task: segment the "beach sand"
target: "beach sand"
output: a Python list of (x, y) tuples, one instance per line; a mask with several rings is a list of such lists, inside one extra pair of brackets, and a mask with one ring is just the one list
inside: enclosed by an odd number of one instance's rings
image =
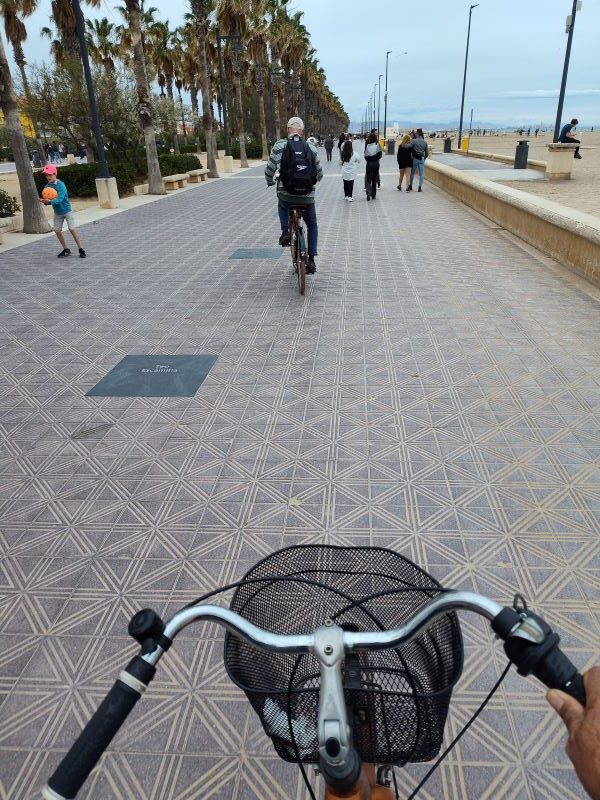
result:
[[(553, 182), (547, 181), (525, 182), (502, 181), (502, 183), (533, 195), (539, 196), (578, 210), (600, 217), (600, 131), (580, 133), (582, 160), (574, 160), (573, 164), (572, 179)], [(471, 149), (486, 152), (514, 155), (518, 139), (517, 134), (503, 134), (498, 136), (472, 137), (470, 144)], [(546, 161), (548, 152), (545, 145), (552, 141), (552, 134), (548, 133), (535, 137), (532, 132), (529, 142), (529, 158)], [(443, 144), (437, 146), (440, 140), (436, 140), (436, 150), (442, 150)]]

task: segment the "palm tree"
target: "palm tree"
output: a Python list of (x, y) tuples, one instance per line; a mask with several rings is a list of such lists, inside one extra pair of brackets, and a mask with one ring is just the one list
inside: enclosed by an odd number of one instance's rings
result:
[(203, 119), (203, 124), (206, 141), (207, 165), (209, 172), (209, 177), (219, 177), (216, 165), (213, 137), (213, 123), (212, 98), (208, 64), (206, 39), (208, 34), (209, 18), (212, 8), (212, 0), (189, 0), (194, 20), (199, 59), (199, 75), (202, 95)]
[(186, 23), (178, 29), (178, 35), (182, 43), (181, 75), (183, 80), (183, 85), (190, 93), (193, 135), (198, 136), (198, 47), (194, 28), (192, 15), (186, 13), (185, 17)]
[(116, 38), (116, 26), (105, 17), (99, 20), (97, 19), (91, 20), (87, 18), (85, 22), (87, 30), (86, 40), (90, 57), (93, 63), (103, 66), (107, 73), (111, 74), (116, 72), (116, 67), (115, 63), (117, 59), (121, 58), (122, 53), (122, 49)]
[(125, 0), (125, 6), (133, 51), (132, 67), (135, 79), (137, 92), (137, 108), (139, 120), (144, 133), (148, 171), (149, 194), (166, 194), (159, 164), (155, 134), (152, 102), (147, 72), (143, 41), (140, 0)]
[(44, 212), (44, 207), (40, 202), (34, 180), (23, 130), (19, 119), (17, 103), (3, 41), (0, 34), (0, 107), (3, 113), (10, 145), (15, 163), (21, 195), (23, 214), (23, 229), (25, 233), (45, 233), (50, 231), (50, 226)]
[(253, 62), (254, 80), (259, 100), (259, 111), (262, 147), (262, 158), (265, 162), (269, 158), (266, 125), (265, 102), (265, 69), (269, 67), (267, 47), (268, 26), (262, 14), (258, 16), (256, 7), (254, 11), (256, 15), (248, 32), (246, 42), (248, 53)]
[[(68, 68), (75, 83), (73, 89), (75, 94), (82, 98), (88, 98), (84, 85), (75, 15), (71, 0), (51, 0), (52, 15), (59, 33), (58, 41), (53, 42), (52, 49), (57, 62)], [(78, 126), (81, 138), (85, 143), (88, 163), (93, 163), (95, 159), (95, 153), (92, 133), (89, 123), (89, 113), (88, 118), (80, 121)], [(99, 7), (101, 0), (86, 0), (87, 4), (95, 8)]]
[(242, 168), (248, 167), (246, 151), (246, 139), (244, 123), (244, 113), (242, 87), (241, 42), (246, 37), (248, 29), (248, 22), (253, 6), (257, 7), (257, 2), (250, 0), (219, 0), (217, 8), (217, 19), (220, 29), (231, 35), (241, 37), (232, 41), (228, 40), (226, 50), (229, 57), (234, 79), (234, 91), (237, 125), (240, 144), (240, 159)]
[[(30, 105), (31, 97), (29, 83), (25, 68), (26, 61), (22, 45), (27, 37), (26, 27), (20, 16), (28, 17), (36, 10), (37, 0), (3, 0), (0, 4), (0, 12), (3, 16), (6, 36), (12, 47), (15, 61), (20, 72), (23, 89), (26, 99)], [(31, 115), (32, 123), (41, 165), (46, 165), (46, 155), (36, 119)]]

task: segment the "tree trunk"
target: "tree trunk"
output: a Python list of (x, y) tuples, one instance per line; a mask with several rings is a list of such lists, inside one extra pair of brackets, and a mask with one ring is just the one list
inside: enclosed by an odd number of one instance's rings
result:
[(248, 168), (248, 164), (246, 152), (246, 139), (243, 112), (242, 83), (240, 73), (235, 75), (236, 112), (240, 149), (240, 154), (241, 168)]
[(191, 0), (191, 7), (195, 18), (196, 30), (200, 60), (200, 71), (199, 75), (202, 95), (203, 124), (206, 141), (207, 161), (207, 167), (209, 171), (209, 177), (214, 178), (219, 177), (215, 159), (215, 149), (213, 145), (213, 116), (211, 104), (211, 99), (207, 52), (206, 48), (208, 7), (206, 0)]
[(96, 161), (96, 157), (95, 144), (93, 141), (91, 134), (85, 137), (86, 160), (88, 164), (95, 163)]
[(278, 86), (279, 119), (280, 129), (280, 137), (285, 138), (286, 134), (283, 130), (287, 131), (287, 121), (290, 115), (286, 115), (286, 110), (284, 106), (284, 98), (282, 89)]
[[(31, 106), (31, 98), (29, 84), (25, 68), (25, 58), (21, 43), (14, 43), (13, 48), (14, 58), (21, 75), (24, 93), (29, 106)], [(41, 167), (45, 166), (47, 162), (44, 146), (39, 132), (39, 128), (35, 116), (28, 109), (28, 115), (31, 120)]]
[(264, 91), (260, 91), (258, 94), (259, 102), (259, 112), (262, 147), (262, 160), (266, 162), (269, 158), (266, 124), (265, 106)]
[(153, 120), (153, 113), (142, 39), (139, 0), (125, 0), (126, 6), (129, 16), (133, 53), (133, 70), (136, 82), (137, 96), (137, 108), (140, 121), (144, 134), (148, 171), (149, 194), (159, 195), (166, 194), (159, 164)]
[(276, 86), (273, 89), (273, 112), (275, 132), (275, 138), (278, 139), (282, 138), (281, 131), (281, 118), (280, 111), (279, 92)]
[(3, 113), (9, 141), (15, 162), (21, 196), (23, 215), (23, 232), (28, 233), (48, 233), (51, 229), (44, 212), (44, 207), (39, 199), (28, 154), (24, 133), (19, 119), (18, 110), (6, 54), (1, 36), (0, 39), (0, 107)]
[(191, 106), (192, 126), (192, 133), (194, 137), (198, 137), (198, 94), (197, 89), (193, 81), (190, 87)]

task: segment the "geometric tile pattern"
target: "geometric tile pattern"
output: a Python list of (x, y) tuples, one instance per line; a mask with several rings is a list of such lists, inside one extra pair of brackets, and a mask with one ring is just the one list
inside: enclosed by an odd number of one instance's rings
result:
[[(37, 797), (40, 787), (135, 648), (125, 634), (133, 610), (150, 605), (166, 616), (200, 593), (240, 577), (252, 563), (281, 546), (311, 542), (388, 546), (416, 561), (446, 585), (480, 591), (504, 603), (518, 590), (561, 631), (566, 650), (582, 669), (597, 662), (600, 628), (600, 334), (597, 299), (577, 282), (427, 184), (422, 195), (396, 192), (393, 157), (384, 157), (382, 189), (376, 202), (345, 204), (336, 164), (325, 164), (326, 176), (317, 193), (320, 230), (318, 269), (301, 298), (286, 260), (252, 259), (241, 271), (229, 255), (238, 246), (274, 247), (279, 235), (274, 196), (255, 169), (80, 228), (89, 256), (83, 268), (71, 260), (57, 261), (49, 239), (3, 254), (0, 271), (0, 798), (11, 800)], [(231, 800), (307, 798), (296, 767), (278, 760), (245, 698), (223, 673), (221, 633), (211, 625), (185, 631), (162, 663), (156, 679), (81, 794), (95, 800)], [(421, 800), (501, 798), (508, 800), (574, 800), (583, 796), (564, 752), (564, 729), (536, 684), (513, 674), (420, 795)], [(85, 391), (131, 353), (218, 354), (218, 360), (193, 398), (87, 397)], [(503, 653), (481, 621), (464, 614), (465, 670), (454, 695), (445, 738), (458, 732), (504, 667)], [(415, 764), (398, 776), (405, 796), (427, 766)]]
[(206, 377), (218, 356), (207, 355), (129, 355), (124, 358), (97, 384), (87, 392), (86, 396), (139, 397), (170, 397), (193, 396)]
[(241, 260), (256, 259), (279, 258), (286, 252), (280, 248), (238, 248), (230, 255), (230, 259), (243, 259)]

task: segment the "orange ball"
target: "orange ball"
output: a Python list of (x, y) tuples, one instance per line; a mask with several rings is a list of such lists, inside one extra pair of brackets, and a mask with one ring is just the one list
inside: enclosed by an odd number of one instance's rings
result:
[(41, 194), (43, 199), (48, 200), (52, 200), (58, 198), (58, 192), (53, 188), (48, 186), (43, 189)]

